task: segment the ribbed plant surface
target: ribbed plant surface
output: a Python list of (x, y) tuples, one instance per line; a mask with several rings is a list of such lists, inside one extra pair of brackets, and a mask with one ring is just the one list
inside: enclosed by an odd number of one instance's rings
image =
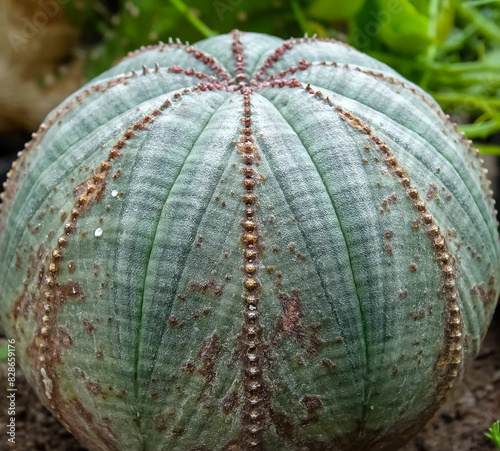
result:
[(8, 335), (15, 338), (21, 367), (43, 401), (84, 445), (94, 450), (291, 450), (392, 449), (408, 440), (430, 418), (462, 373), (464, 363), (477, 353), (493, 312), (499, 290), (499, 245), (491, 193), (477, 153), (429, 96), (388, 67), (342, 43), (311, 38), (283, 40), (268, 35), (234, 32), (189, 45), (173, 42), (139, 50), (85, 86), (50, 114), (12, 169), (3, 198), (0, 251), (1, 316)]

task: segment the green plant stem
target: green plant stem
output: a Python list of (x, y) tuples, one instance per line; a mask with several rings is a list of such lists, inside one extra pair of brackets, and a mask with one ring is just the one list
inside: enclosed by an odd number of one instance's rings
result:
[[(433, 43), (427, 50), (425, 58), (428, 66), (431, 66), (434, 61), (437, 54), (437, 47), (436, 42), (438, 22), (439, 8), (439, 0), (431, 0), (429, 4), (429, 20), (428, 31), (427, 33)], [(419, 84), (426, 91), (432, 75), (430, 70), (426, 69), (424, 72)]]
[(472, 24), (468, 24), (465, 28), (461, 30), (457, 30), (454, 34), (448, 36), (448, 37), (439, 50), (444, 53), (456, 51), (461, 49), (474, 34), (476, 31), (476, 27)]
[(478, 31), (486, 37), (500, 44), (500, 28), (494, 23), (486, 18), (476, 9), (472, 6), (465, 2), (460, 1), (456, 0), (455, 3), (457, 9), (457, 13), (464, 19), (472, 23), (476, 26)]
[(301, 29), (304, 34), (312, 35), (313, 34), (307, 23), (306, 17), (305, 16), (297, 0), (292, 0), (291, 3), (292, 10), (295, 18)]
[(500, 63), (493, 63), (490, 61), (486, 61), (451, 63), (446, 63), (430, 62), (423, 58), (413, 60), (413, 61), (403, 57), (378, 51), (371, 51), (367, 52), (371, 56), (384, 62), (392, 66), (420, 70), (430, 69), (439, 72), (446, 72), (455, 74), (475, 72), (480, 72), (491, 71), (496, 75), (500, 70)]
[(458, 126), (458, 130), (464, 132), (468, 139), (482, 138), (486, 138), (492, 134), (500, 131), (500, 122), (493, 120), (487, 120), (489, 121), (479, 122), (480, 123), (462, 125)]
[(500, 0), (474, 0), (466, 2), (471, 6), (480, 6), (498, 3), (500, 3)]
[(7, 359), (8, 355), (8, 345), (6, 344), (1, 346), (0, 347), (0, 361), (3, 361)]
[(489, 430), (489, 433), (484, 434), (494, 442), (499, 449), (500, 449), (500, 421), (496, 421)]
[(444, 104), (448, 105), (453, 104), (464, 104), (462, 103), (472, 104), (478, 107), (478, 108), (485, 109), (485, 106), (493, 108), (500, 108), (500, 98), (482, 96), (474, 95), (468, 95), (467, 93), (453, 92), (431, 92), (432, 97), (439, 103), (442, 105)]
[(500, 156), (500, 145), (490, 145), (474, 144), (475, 147), (479, 150), (480, 154), (493, 155), (495, 155)]
[(217, 35), (217, 33), (211, 29), (203, 22), (192, 13), (187, 5), (181, 0), (170, 0), (170, 2), (178, 11), (182, 13), (187, 20), (201, 33), (206, 37), (211, 37)]

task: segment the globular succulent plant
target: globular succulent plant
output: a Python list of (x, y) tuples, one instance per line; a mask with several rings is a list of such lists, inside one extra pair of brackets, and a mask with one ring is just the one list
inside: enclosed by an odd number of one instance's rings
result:
[(499, 244), (491, 191), (476, 151), (426, 93), (381, 63), (341, 43), (308, 37), (284, 41), (270, 36), (236, 31), (191, 45), (175, 42), (142, 48), (85, 86), (49, 115), (13, 167), (4, 193), (1, 221), (1, 316), (8, 336), (16, 339), (21, 368), (42, 401), (83, 444), (93, 450), (356, 450), (394, 449), (409, 440), (437, 409), (463, 371), (464, 364), (477, 353), (494, 310), (499, 289)]

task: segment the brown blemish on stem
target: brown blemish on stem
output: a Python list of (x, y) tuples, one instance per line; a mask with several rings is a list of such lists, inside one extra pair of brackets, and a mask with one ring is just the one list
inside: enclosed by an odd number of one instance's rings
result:
[(426, 194), (426, 199), (429, 201), (433, 199), (438, 193), (438, 188), (436, 184), (432, 183), (428, 185), (430, 186), (429, 187), (428, 190)]
[(212, 383), (216, 375), (215, 370), (215, 360), (222, 350), (222, 345), (220, 344), (218, 335), (215, 333), (209, 337), (204, 340), (200, 349), (198, 352), (198, 357), (201, 361), (201, 365), (198, 371), (205, 379), (208, 383)]
[(215, 333), (204, 340), (197, 354), (198, 359), (201, 363), (197, 366), (193, 361), (188, 360), (181, 365), (181, 371), (187, 374), (199, 374), (205, 379), (208, 384), (211, 384), (216, 377), (215, 364), (216, 359), (223, 349), (219, 339), (218, 334)]
[(385, 229), (384, 234), (384, 239), (383, 244), (384, 250), (387, 255), (392, 256), (393, 254), (393, 248), (390, 240), (391, 240), (394, 234), (393, 230), (389, 229)]
[(90, 393), (95, 396), (99, 395), (103, 395), (102, 389), (100, 385), (96, 383), (88, 381), (88, 382), (85, 383), (86, 387), (89, 392)]
[(192, 291), (199, 292), (206, 296), (210, 296), (221, 297), (223, 293), (223, 287), (218, 285), (216, 279), (211, 279), (206, 282), (199, 282), (193, 280), (189, 282), (189, 286)]
[(322, 362), (322, 366), (326, 368), (332, 369), (336, 369), (336, 364), (332, 361), (329, 359), (323, 359)]
[(85, 329), (88, 334), (92, 334), (95, 329), (95, 325), (90, 321), (88, 319), (84, 319), (82, 322)]
[(278, 297), (280, 300), (283, 313), (280, 318), (280, 325), (282, 330), (289, 336), (293, 336), (299, 340), (303, 340), (305, 333), (305, 329), (302, 323), (302, 320), (304, 316), (298, 290), (292, 290), (291, 296), (284, 293), (278, 293)]
[(223, 399), (222, 404), (222, 410), (224, 414), (225, 415), (229, 415), (238, 404), (239, 401), (237, 392), (233, 391), (232, 391)]
[(276, 329), (277, 333), (273, 333), (272, 342), (275, 346), (280, 338), (283, 334), (293, 338), (311, 355), (316, 355), (321, 349), (323, 345), (322, 340), (317, 337), (315, 333), (319, 327), (315, 325), (304, 326), (303, 321), (304, 316), (301, 299), (298, 290), (292, 290), (291, 294), (287, 294), (280, 291), (281, 278), (277, 278), (276, 292), (281, 304), (283, 314), (278, 319)]
[(495, 281), (495, 275), (491, 274), (488, 285), (484, 282), (475, 285), (471, 288), (470, 292), (470, 296), (479, 298), (482, 302), (485, 309), (487, 309), (496, 301), (495, 296), (496, 293), (494, 285)]
[(306, 425), (308, 424), (317, 422), (319, 418), (318, 414), (318, 410), (320, 410), (322, 406), (322, 402), (320, 396), (311, 395), (307, 395), (302, 398), (300, 402), (304, 407), (307, 411), (308, 415), (306, 419), (302, 420), (302, 425)]
[(21, 256), (17, 251), (16, 254), (16, 261), (15, 265), (16, 269), (20, 269), (22, 265), (22, 260)]

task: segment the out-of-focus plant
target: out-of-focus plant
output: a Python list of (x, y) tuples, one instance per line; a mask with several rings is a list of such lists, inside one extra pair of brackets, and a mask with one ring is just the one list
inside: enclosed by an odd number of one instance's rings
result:
[[(455, 113), (468, 122), (460, 126), (469, 138), (485, 138), (500, 131), (500, 25), (500, 0), (295, 0), (287, 1), (249, 0), (107, 0), (97, 1), (81, 0), (67, 3), (67, 13), (86, 30), (86, 35), (95, 37), (88, 49), (89, 59), (87, 76), (91, 77), (101, 72), (127, 52), (143, 45), (178, 36), (191, 42), (236, 28), (267, 33), (284, 37), (305, 33), (340, 39), (385, 62), (432, 94), (447, 112)], [(500, 154), (499, 146), (480, 146), (483, 152)]]
[(500, 449), (500, 421), (496, 421), (489, 430), (489, 433), (484, 434), (494, 442), (499, 449)]

